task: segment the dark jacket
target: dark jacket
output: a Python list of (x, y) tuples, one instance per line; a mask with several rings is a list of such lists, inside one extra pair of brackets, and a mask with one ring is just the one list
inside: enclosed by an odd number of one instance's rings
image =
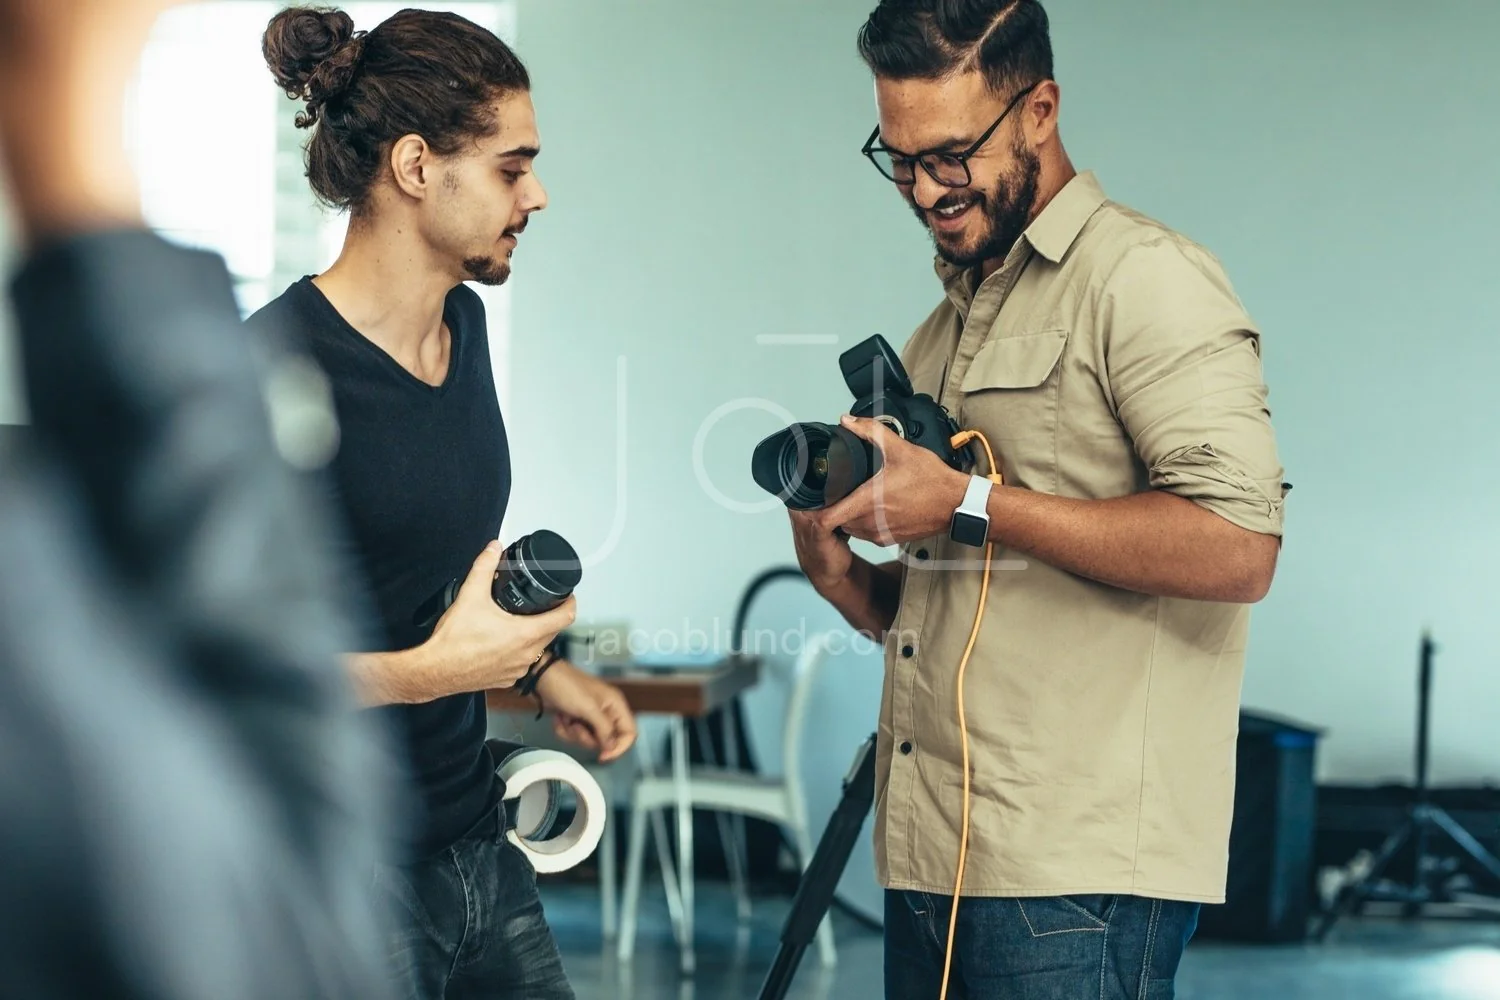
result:
[(351, 646), (351, 616), (324, 538), (333, 525), (286, 456), (304, 459), (297, 428), (316, 427), (318, 399), (295, 360), (244, 334), (221, 258), (177, 247), (145, 231), (121, 230), (59, 240), (28, 257), (12, 286), (31, 427), (0, 459), (0, 929), (0, 993), (31, 998), (90, 996), (201, 1000), (385, 997), (380, 921), (368, 898), (372, 866), (383, 855), (390, 798), (374, 776), (392, 774), (385, 748), (356, 711), (337, 657)]

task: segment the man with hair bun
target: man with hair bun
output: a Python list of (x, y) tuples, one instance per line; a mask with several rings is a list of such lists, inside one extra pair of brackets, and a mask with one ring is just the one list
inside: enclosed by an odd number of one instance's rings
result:
[[(534, 617), (507, 615), (490, 597), (511, 481), (507, 439), (493, 383), (482, 302), (465, 281), (495, 286), (507, 280), (518, 238), (548, 199), (533, 167), (540, 148), (527, 71), (513, 51), (491, 32), (454, 14), (405, 9), (365, 33), (341, 10), (298, 7), (275, 14), (263, 36), (263, 55), (278, 85), (305, 105), (295, 124), (312, 130), (306, 150), (307, 177), (319, 200), (351, 216), (343, 250), (327, 271), (295, 282), (249, 321), (268, 336), (289, 330), (331, 379), (341, 441), (329, 478), (374, 621), (363, 647), (346, 658), (359, 697), (389, 724), (405, 754), (421, 807), (401, 857), (376, 871), (373, 888), (396, 918), (388, 953), (411, 1000), (511, 997), (541, 1000), (572, 997), (527, 859), (506, 838), (501, 786), (486, 744), (485, 689), (510, 687), (529, 676), (559, 735), (613, 761), (636, 739), (634, 719), (618, 690), (547, 652), (555, 637), (574, 620), (574, 600)], [(465, 578), (454, 602), (429, 633), (413, 622), (414, 610), (456, 576)]]

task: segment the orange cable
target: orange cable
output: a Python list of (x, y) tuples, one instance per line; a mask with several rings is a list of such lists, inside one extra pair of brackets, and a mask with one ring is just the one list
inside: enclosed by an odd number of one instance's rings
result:
[[(961, 738), (963, 777), (961, 834), (954, 893), (951, 907), (940, 996), (940, 1000), (946, 1000), (951, 967), (958, 908), (966, 863), (969, 834), (971, 797), (968, 737), (964, 704), (964, 679), (967, 666), (978, 637), (983, 617), (990, 577), (993, 542), (987, 541), (981, 581), (981, 592), (971, 633), (957, 671), (956, 688), (958, 720)], [(952, 438), (954, 448), (964, 447), (976, 438), (982, 443), (991, 471), (987, 478), (996, 485), (1004, 484), (989, 443), (981, 432), (967, 429)]]

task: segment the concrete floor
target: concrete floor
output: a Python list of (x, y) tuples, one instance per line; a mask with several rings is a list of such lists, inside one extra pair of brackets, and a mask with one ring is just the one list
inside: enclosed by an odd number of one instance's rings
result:
[[(1253, 947), (1198, 941), (1189, 946), (1177, 984), (1180, 1000), (1500, 1000), (1500, 922), (1429, 920), (1410, 923), (1370, 917), (1342, 922), (1323, 946)], [(750, 923), (738, 925), (732, 896), (722, 884), (698, 883), (697, 972), (690, 979), (680, 975), (660, 883), (647, 879), (634, 961), (622, 967), (600, 937), (598, 892), (588, 884), (543, 882), (543, 897), (579, 1000), (755, 1000), (776, 949), (781, 921), (789, 907), (785, 899), (756, 898)], [(883, 995), (880, 934), (852, 919), (835, 914), (840, 963), (832, 971), (821, 968), (814, 948), (803, 961), (788, 1000), (879, 1000)]]

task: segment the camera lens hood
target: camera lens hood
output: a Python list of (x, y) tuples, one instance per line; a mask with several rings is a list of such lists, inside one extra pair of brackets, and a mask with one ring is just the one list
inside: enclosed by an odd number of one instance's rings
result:
[(827, 453), (827, 476), (824, 491), (823, 507), (835, 503), (854, 491), (878, 472), (882, 464), (881, 452), (867, 441), (843, 427), (834, 427)]

